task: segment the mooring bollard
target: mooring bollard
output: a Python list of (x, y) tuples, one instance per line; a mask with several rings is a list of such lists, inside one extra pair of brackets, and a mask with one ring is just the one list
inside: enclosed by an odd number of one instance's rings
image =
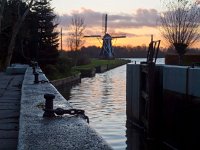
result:
[(37, 73), (36, 72), (36, 70), (35, 66), (32, 66), (33, 74)]
[(46, 99), (45, 104), (45, 108), (43, 109), (44, 111), (43, 117), (46, 118), (44, 117), (48, 118), (55, 117), (57, 114), (57, 116), (61, 116), (65, 114), (76, 116), (79, 116), (88, 122), (86, 123), (89, 123), (89, 117), (85, 115), (85, 111), (80, 109), (70, 109), (66, 110), (61, 108), (58, 108), (54, 109), (53, 106), (53, 100), (55, 97), (55, 95), (53, 94), (45, 94), (44, 97)]
[(53, 100), (55, 97), (55, 95), (53, 94), (45, 94), (44, 97), (46, 101), (45, 102), (45, 107), (43, 117), (55, 117), (54, 111), (53, 108)]
[(33, 75), (36, 71), (36, 68), (38, 68), (38, 62), (34, 61), (31, 61), (32, 71), (33, 69)]
[(37, 69), (38, 67), (38, 62), (35, 61), (34, 64)]
[(36, 71), (34, 74), (34, 83), (37, 83), (35, 84), (39, 83), (39, 75)]

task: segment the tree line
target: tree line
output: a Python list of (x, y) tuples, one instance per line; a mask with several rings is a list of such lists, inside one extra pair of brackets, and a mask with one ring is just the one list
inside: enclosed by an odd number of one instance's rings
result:
[[(115, 46), (113, 47), (114, 57), (117, 58), (145, 58), (147, 56), (147, 52), (148, 48), (147, 46), (137, 46), (133, 47), (127, 46)], [(100, 50), (101, 52), (101, 47), (91, 46), (87, 47), (82, 47), (80, 51), (84, 54), (86, 54), (90, 56), (90, 57), (94, 57), (98, 58), (99, 56)], [(158, 55), (158, 57), (164, 57), (164, 54), (166, 54), (162, 51), (160, 51)]]
[[(146, 58), (147, 54), (148, 47), (146, 46), (132, 46), (134, 47), (128, 46), (115, 46), (113, 47), (114, 51), (114, 54), (115, 58)], [(101, 52), (101, 47), (94, 46), (90, 46), (86, 47), (83, 46), (76, 54), (73, 54), (77, 51), (71, 51), (63, 52), (70, 57), (73, 57), (74, 55), (81, 56), (85, 56), (83, 55), (93, 58), (98, 58), (99, 56), (100, 50)], [(164, 58), (166, 54), (176, 54), (176, 52), (175, 50), (172, 46), (168, 48), (163, 48), (161, 47), (158, 53), (158, 57), (160, 58)], [(198, 48), (188, 48), (186, 54), (200, 54), (200, 49)]]

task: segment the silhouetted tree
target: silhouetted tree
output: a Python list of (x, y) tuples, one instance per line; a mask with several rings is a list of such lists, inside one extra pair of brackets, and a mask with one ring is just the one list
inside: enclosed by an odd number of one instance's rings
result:
[(83, 33), (85, 29), (86, 25), (85, 27), (84, 19), (77, 15), (74, 15), (72, 18), (71, 23), (69, 27), (69, 34), (67, 39), (68, 47), (71, 49), (69, 50), (76, 51), (78, 50), (83, 46), (84, 42), (83, 37)]
[(3, 17), (4, 8), (7, 1), (8, 0), (1, 0), (0, 3), (0, 35), (1, 33), (1, 28)]
[(78, 60), (79, 58), (80, 60), (81, 55), (80, 57), (80, 53), (79, 51), (82, 46), (83, 46), (84, 42), (83, 37), (83, 33), (85, 29), (84, 19), (77, 15), (74, 15), (71, 20), (71, 23), (69, 27), (69, 32), (67, 40), (67, 44), (70, 50), (71, 50), (70, 54), (71, 58), (73, 58), (74, 64), (76, 67)]
[[(11, 62), (20, 62), (24, 63), (31, 59), (38, 58), (39, 63), (44, 64), (53, 64), (56, 62), (58, 55), (58, 49), (57, 51), (58, 43), (58, 33), (54, 31), (57, 25), (54, 22), (56, 16), (53, 12), (53, 10), (50, 6), (50, 1), (42, 0), (35, 2), (32, 8), (33, 0), (30, 1), (22, 2), (18, 0), (9, 0), (4, 4), (3, 18), (1, 23), (2, 25), (0, 37), (0, 53), (1, 51), (0, 60), (0, 64), (4, 64), (5, 68)], [(30, 10), (31, 6), (32, 7), (31, 11)]]
[(17, 36), (16, 41), (15, 47), (11, 63), (29, 63), (30, 61), (35, 59), (37, 55), (37, 45), (38, 40), (37, 33), (37, 20), (36, 13), (34, 13), (31, 11), (30, 11), (23, 23), (23, 24)]
[[(33, 45), (34, 43), (34, 47), (37, 47), (36, 52), (37, 57), (36, 59), (38, 60), (40, 64), (53, 64), (57, 61), (58, 53), (58, 40), (59, 42), (58, 35), (59, 33), (55, 31), (56, 26), (59, 24), (55, 23), (56, 17), (51, 7), (50, 2), (52, 0), (40, 0), (35, 3), (32, 9), (33, 13), (34, 13), (35, 21), (36, 21), (32, 27), (33, 29), (31, 30), (33, 35), (34, 36), (31, 42)], [(34, 34), (33, 32), (37, 31)]]
[(183, 56), (186, 52), (186, 47), (190, 46), (196, 42), (200, 37), (200, 8), (198, 5), (198, 2), (196, 2), (188, 0), (168, 0), (163, 3), (165, 10), (161, 15), (160, 21), (161, 23), (161, 33), (164, 38), (171, 44), (175, 47), (175, 49), (179, 56), (179, 63), (182, 64), (182, 60)]
[(22, 24), (29, 12), (31, 7), (32, 7), (33, 1), (34, 0), (32, 0), (27, 3), (27, 7), (24, 12), (20, 12), (20, 5), (23, 3), (19, 2), (18, 3), (18, 16), (17, 20), (14, 25), (12, 29), (12, 33), (8, 48), (7, 52), (7, 56), (5, 62), (5, 67), (9, 66), (12, 58), (13, 52), (15, 45), (17, 35), (22, 25)]
[[(10, 65), (15, 47), (16, 45), (16, 39), (21, 27), (22, 27), (23, 23), (31, 8), (34, 0), (27, 1), (23, 2), (18, 0), (8, 0), (3, 5), (1, 5), (2, 16), (1, 21), (1, 28), (0, 37), (1, 43), (0, 50), (2, 55), (1, 60), (1, 67), (5, 69), (6, 67)], [(3, 6), (3, 10), (2, 7), (2, 6)]]

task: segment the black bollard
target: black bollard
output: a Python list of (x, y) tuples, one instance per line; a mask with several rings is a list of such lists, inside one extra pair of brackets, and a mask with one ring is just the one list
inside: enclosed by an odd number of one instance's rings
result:
[(43, 117), (55, 117), (54, 111), (53, 108), (53, 100), (55, 97), (55, 95), (53, 94), (45, 94), (44, 97), (46, 101), (45, 102), (45, 107), (44, 111), (45, 111), (43, 115)]
[(36, 71), (34, 74), (34, 83), (37, 83), (35, 84), (39, 83), (39, 75)]
[(36, 72), (36, 69), (34, 65), (32, 66), (33, 74), (37, 73)]
[(35, 69), (36, 68), (38, 68), (38, 62), (34, 62)]

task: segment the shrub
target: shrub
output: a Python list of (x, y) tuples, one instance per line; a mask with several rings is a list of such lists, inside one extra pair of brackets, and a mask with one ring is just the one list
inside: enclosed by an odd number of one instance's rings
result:
[[(183, 65), (192, 65), (194, 63), (199, 63), (200, 61), (200, 55), (194, 54), (187, 54), (183, 56)], [(168, 54), (166, 55), (165, 56), (165, 64), (172, 65), (178, 65), (179, 63), (179, 59), (178, 55), (174, 54)]]
[(56, 66), (59, 72), (62, 73), (69, 72), (71, 69), (73, 65), (73, 63), (72, 59), (65, 57), (60, 57), (58, 60), (57, 65)]
[(88, 56), (84, 55), (83, 56), (79, 56), (77, 60), (77, 66), (86, 65), (91, 63), (91, 60)]
[(50, 80), (56, 77), (56, 74), (58, 74), (58, 71), (55, 65), (45, 65), (47, 66), (43, 67), (43, 70), (48, 79)]

